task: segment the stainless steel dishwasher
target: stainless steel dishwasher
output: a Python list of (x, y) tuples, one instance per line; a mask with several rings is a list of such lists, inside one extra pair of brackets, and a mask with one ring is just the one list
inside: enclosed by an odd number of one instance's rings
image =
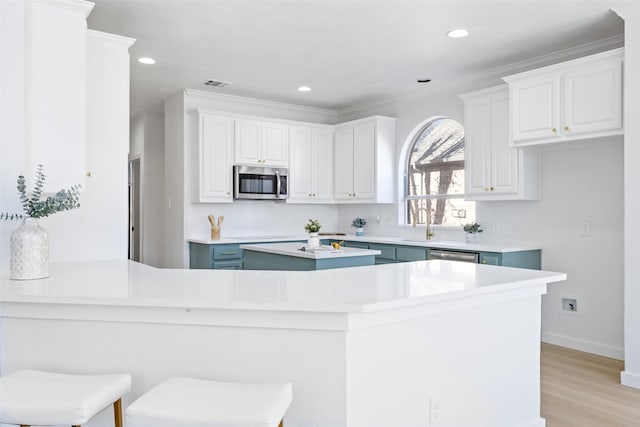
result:
[(479, 263), (479, 254), (472, 252), (466, 252), (443, 250), (429, 250), (428, 255), (429, 260), (435, 259), (452, 261), (456, 261), (474, 263)]

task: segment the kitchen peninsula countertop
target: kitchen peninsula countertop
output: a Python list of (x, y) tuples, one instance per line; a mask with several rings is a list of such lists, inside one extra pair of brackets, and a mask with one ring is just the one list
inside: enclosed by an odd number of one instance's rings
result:
[[(381, 236), (365, 235), (367, 236), (345, 235), (321, 235), (321, 239), (341, 240), (385, 244), (400, 245), (477, 252), (489, 252), (502, 253), (517, 252), (535, 250), (541, 250), (542, 246), (539, 244), (524, 242), (487, 242), (467, 243), (463, 241), (447, 241), (434, 239), (430, 240), (414, 238)], [(236, 244), (269, 242), (306, 241), (307, 235), (295, 235), (289, 236), (278, 235), (266, 236), (255, 236), (229, 237), (218, 240), (214, 240), (191, 238), (187, 239), (188, 242), (213, 245), (222, 244)]]
[[(105, 372), (127, 372), (133, 376), (132, 390), (123, 400), (124, 407), (165, 378), (176, 375), (241, 382), (292, 382), (295, 398), (284, 419), (290, 427), (347, 427), (424, 426), (431, 396), (443, 396), (442, 419), (450, 425), (503, 426), (544, 425), (540, 415), (539, 367), (541, 294), (546, 293), (548, 283), (565, 280), (566, 274), (435, 260), (333, 270), (294, 272), (160, 269), (125, 260), (50, 264), (50, 278), (17, 282), (0, 277), (1, 374), (40, 367), (68, 373)], [(95, 427), (112, 427), (112, 418), (96, 419)], [(482, 390), (481, 398), (465, 390)]]

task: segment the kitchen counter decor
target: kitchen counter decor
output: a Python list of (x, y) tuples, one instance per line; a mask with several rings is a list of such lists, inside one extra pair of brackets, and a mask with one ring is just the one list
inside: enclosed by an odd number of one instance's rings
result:
[(49, 276), (48, 270), (49, 250), (47, 231), (38, 224), (37, 219), (45, 217), (61, 211), (79, 208), (79, 193), (80, 185), (75, 185), (67, 189), (62, 189), (52, 196), (48, 196), (45, 200), (41, 200), (44, 184), (46, 177), (43, 172), (43, 165), (38, 165), (34, 190), (27, 195), (25, 177), (22, 175), (18, 176), (17, 185), (21, 203), (25, 214), (1, 212), (0, 219), (13, 220), (23, 219), (22, 224), (11, 234), (10, 255), (10, 280), (29, 280), (45, 278)]
[(483, 231), (480, 224), (473, 222), (475, 223), (468, 223), (462, 226), (466, 234), (465, 237), (465, 241), (468, 243), (476, 243), (477, 241), (477, 233), (482, 233)]
[(308, 244), (309, 248), (320, 247), (320, 240), (318, 236), (319, 231), (322, 226), (317, 219), (309, 219), (309, 222), (305, 226), (305, 231), (309, 232)]
[(356, 228), (356, 236), (363, 236), (364, 234), (364, 227), (367, 223), (366, 219), (359, 217), (357, 217), (353, 219), (351, 226), (355, 228)]

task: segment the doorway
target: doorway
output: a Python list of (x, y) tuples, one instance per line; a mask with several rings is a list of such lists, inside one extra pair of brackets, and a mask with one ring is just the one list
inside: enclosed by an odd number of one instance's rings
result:
[(141, 173), (140, 158), (134, 158), (129, 161), (128, 200), (129, 198), (129, 222), (128, 259), (135, 261), (140, 262), (140, 214), (140, 181)]

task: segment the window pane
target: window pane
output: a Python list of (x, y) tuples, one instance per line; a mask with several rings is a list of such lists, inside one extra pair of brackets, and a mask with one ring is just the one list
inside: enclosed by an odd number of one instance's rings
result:
[(407, 194), (411, 196), (422, 195), (464, 194), (464, 128), (457, 122), (450, 119), (442, 118), (430, 122), (416, 139), (411, 150), (407, 167)]
[(407, 224), (414, 224), (414, 217), (416, 226), (426, 224), (428, 211), (430, 223), (434, 225), (455, 226), (460, 226), (469, 222), (475, 222), (475, 202), (471, 201), (466, 201), (461, 198), (441, 198), (437, 199), (430, 199), (410, 200), (406, 201)]

